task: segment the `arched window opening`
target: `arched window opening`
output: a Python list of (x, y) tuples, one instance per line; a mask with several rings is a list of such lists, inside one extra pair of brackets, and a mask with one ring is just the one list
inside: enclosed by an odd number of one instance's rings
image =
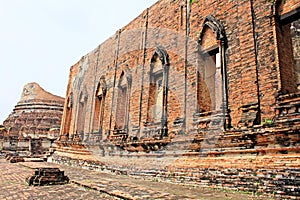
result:
[(220, 22), (216, 20), (213, 16), (209, 15), (205, 18), (199, 40), (199, 48), (200, 58), (197, 75), (197, 106), (196, 111), (203, 117), (207, 117), (211, 118), (211, 114), (221, 117), (219, 121), (221, 126), (225, 129), (230, 126), (230, 119), (228, 107), (228, 98), (226, 68), (225, 50), (227, 41), (224, 28)]
[(152, 122), (156, 123), (161, 122), (162, 117), (163, 103), (163, 83), (164, 79), (163, 74), (163, 70), (162, 63), (157, 54), (158, 53), (155, 53), (151, 61), (151, 69), (150, 76), (149, 91), (148, 112), (148, 122)]
[(131, 82), (131, 78), (130, 74), (125, 74), (123, 70), (119, 79), (118, 87), (117, 92), (117, 101), (115, 121), (115, 129), (127, 133), (128, 131), (129, 105), (129, 99)]
[[(157, 47), (155, 52), (152, 57), (150, 66), (149, 79), (149, 95), (148, 100), (147, 117), (147, 121), (146, 126), (151, 129), (151, 128), (156, 131), (159, 126), (160, 128), (160, 136), (167, 136), (168, 128), (167, 124), (168, 120), (167, 114), (168, 110), (167, 104), (168, 100), (168, 84), (169, 62), (169, 57), (167, 53), (163, 47)], [(147, 133), (150, 134), (155, 134), (153, 133)]]
[(97, 89), (95, 95), (95, 101), (94, 112), (93, 129), (93, 133), (96, 134), (102, 134), (103, 123), (104, 111), (105, 105), (106, 89), (106, 85), (104, 77), (101, 77), (100, 81), (98, 84)]

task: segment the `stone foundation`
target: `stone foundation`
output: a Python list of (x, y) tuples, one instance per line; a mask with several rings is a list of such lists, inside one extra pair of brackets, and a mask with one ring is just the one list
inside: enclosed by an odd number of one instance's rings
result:
[[(142, 147), (139, 151), (129, 151), (123, 148), (132, 145), (132, 143), (122, 146), (119, 142), (114, 144), (110, 142), (95, 144), (86, 144), (70, 142), (56, 142), (55, 151), (51, 158), (52, 162), (75, 166), (80, 166), (86, 169), (105, 171), (112, 173), (123, 174), (133, 176), (140, 176), (151, 179), (160, 179), (166, 181), (196, 185), (207, 187), (224, 188), (256, 193), (269, 193), (282, 198), (298, 198), (300, 194), (299, 188), (300, 184), (300, 144), (299, 131), (297, 128), (288, 131), (284, 128), (274, 127), (258, 126), (257, 128), (245, 130), (221, 132), (211, 137), (208, 136), (209, 132), (201, 132), (189, 135), (181, 134), (176, 135), (169, 139), (169, 143), (158, 150), (145, 151)], [(138, 145), (141, 147), (149, 141), (139, 141), (136, 145), (136, 150)]]
[(269, 154), (264, 156), (250, 155), (239, 156), (229, 155), (218, 157), (201, 157), (204, 155), (198, 154), (173, 155), (153, 154), (141, 154), (135, 153), (127, 155), (118, 155), (99, 158), (99, 161), (92, 161), (82, 157), (80, 160), (54, 154), (52, 158), (53, 162), (82, 167), (82, 168), (132, 176), (138, 176), (154, 180), (155, 179), (193, 185), (198, 185), (206, 187), (219, 188), (224, 188), (256, 193), (267, 193), (274, 194), (278, 197), (283, 198), (298, 198), (300, 195), (299, 185), (300, 187), (300, 162), (298, 154), (290, 154), (286, 155), (276, 154)]

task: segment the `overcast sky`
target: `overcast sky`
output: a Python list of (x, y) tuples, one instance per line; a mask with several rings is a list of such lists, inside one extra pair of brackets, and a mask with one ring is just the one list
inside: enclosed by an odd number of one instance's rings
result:
[(83, 56), (95, 48), (111, 36), (120, 28), (126, 25), (148, 7), (155, 3), (158, 0), (51, 0), (0, 0), (0, 89), (1, 93), (0, 98), (0, 125), (6, 119), (20, 99), (23, 87), (27, 83), (32, 82), (36, 82), (47, 91), (60, 96), (64, 97), (66, 90), (70, 66), (74, 64)]

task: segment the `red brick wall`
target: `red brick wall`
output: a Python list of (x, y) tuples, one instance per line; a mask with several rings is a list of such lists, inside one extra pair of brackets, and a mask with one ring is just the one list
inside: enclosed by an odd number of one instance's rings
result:
[[(197, 49), (198, 40), (202, 29), (204, 20), (207, 15), (212, 15), (224, 26), (227, 39), (227, 47), (225, 52), (228, 88), (228, 105), (231, 112), (232, 126), (236, 128), (240, 126), (241, 119), (246, 116), (241, 108), (250, 105), (256, 105), (254, 111), (261, 114), (261, 121), (274, 117), (275, 101), (275, 95), (283, 78), (280, 73), (288, 77), (287, 73), (283, 72), (284, 68), (279, 69), (279, 65), (283, 65), (285, 58), (278, 57), (277, 44), (281, 38), (275, 30), (275, 21), (272, 15), (273, 3), (267, 0), (251, 1), (242, 0), (238, 2), (227, 0), (223, 1), (203, 0), (194, 1), (191, 6), (190, 18), (189, 23), (190, 27), (188, 49), (185, 48), (186, 22), (186, 5), (180, 1), (161, 0), (145, 11), (126, 26), (120, 29), (120, 38), (118, 32), (77, 63), (71, 70), (67, 93), (67, 97), (72, 91), (74, 95), (74, 103), (70, 132), (74, 134), (78, 107), (78, 95), (86, 88), (88, 98), (86, 107), (84, 131), (88, 133), (92, 131), (93, 123), (95, 94), (98, 80), (102, 76), (104, 76), (108, 86), (105, 104), (103, 127), (105, 133), (111, 130), (115, 124), (117, 101), (117, 83), (124, 66), (128, 66), (132, 77), (132, 85), (130, 95), (129, 126), (142, 128), (148, 117), (149, 97), (149, 76), (151, 59), (157, 46), (162, 46), (170, 56), (168, 119), (168, 124), (171, 131), (174, 120), (184, 116), (184, 107), (186, 103), (189, 129), (193, 128), (190, 120), (197, 109)], [(288, 1), (283, 7), (281, 13), (285, 13), (300, 6), (297, 1)], [(205, 36), (215, 36), (212, 30), (208, 29), (203, 39), (205, 48), (221, 41), (208, 41)], [(187, 73), (187, 102), (184, 101), (185, 90), (184, 81), (185, 58), (188, 60)], [(184, 54), (187, 50), (187, 58)]]
[[(299, 153), (299, 112), (300, 92), (277, 96), (284, 88), (290, 92), (296, 92), (294, 88), (293, 71), (289, 68), (291, 55), (290, 40), (279, 23), (277, 14), (282, 15), (300, 8), (298, 1), (285, 1), (278, 9), (273, 6), (277, 3), (269, 0), (196, 0), (191, 4), (189, 23), (186, 23), (187, 17), (186, 1), (174, 0), (160, 0), (82, 59), (71, 68), (66, 97), (73, 93), (73, 105), (71, 117), (67, 117), (66, 108), (64, 112), (62, 126), (70, 125), (70, 135), (74, 134), (78, 126), (77, 121), (79, 115), (85, 115), (84, 134), (90, 134), (94, 126), (93, 122), (95, 99), (95, 94), (100, 77), (104, 76), (107, 87), (104, 110), (102, 143), (98, 146), (89, 146), (98, 150), (90, 152), (82, 147), (86, 144), (58, 141), (57, 156), (57, 162), (83, 163), (70, 158), (89, 160), (93, 156), (102, 155), (96, 158), (109, 169), (146, 174), (149, 168), (150, 172), (168, 177), (171, 172), (175, 174), (173, 180), (185, 178), (189, 183), (198, 182), (202, 185), (213, 185), (257, 192), (271, 192), (285, 191), (284, 195), (300, 196), (298, 190), (295, 194), (289, 189), (298, 187), (288, 177), (295, 177), (294, 169), (299, 169), (297, 157)], [(122, 72), (130, 76), (132, 80), (129, 102), (129, 136), (143, 136), (147, 133), (145, 123), (149, 121), (149, 107), (154, 104), (150, 81), (151, 59), (160, 45), (169, 55), (168, 118), (169, 138), (158, 139), (154, 137), (149, 140), (105, 142), (117, 119), (123, 114), (116, 115), (118, 102), (118, 82)], [(209, 90), (203, 78), (204, 63), (199, 54), (198, 42), (200, 35), (203, 36), (200, 50), (211, 50), (216, 47), (222, 50), (222, 42), (225, 41), (225, 58), (221, 61), (225, 63), (228, 88), (228, 107), (231, 119), (231, 127), (224, 131), (220, 129), (205, 131), (207, 124), (218, 124), (219, 118), (207, 120), (210, 116), (206, 113), (197, 113), (200, 106), (200, 112), (209, 111), (221, 94), (216, 93), (214, 98), (210, 98)], [(216, 32), (206, 26), (206, 30), (203, 30), (204, 19), (211, 14), (224, 27), (226, 39), (222, 41), (216, 38)], [(86, 112), (78, 114), (80, 93), (87, 95)], [(182, 118), (186, 115), (187, 134), (181, 127)], [(278, 183), (277, 173), (286, 174)], [(190, 28), (188, 41), (186, 39), (186, 27)], [(253, 187), (253, 182), (260, 180), (262, 184)], [(167, 169), (166, 163), (174, 163)], [(150, 152), (160, 148), (160, 152)], [(196, 120), (205, 122), (196, 124)], [(64, 157), (59, 156), (62, 151)], [(216, 173), (220, 175), (216, 180)], [(196, 98), (201, 95), (200, 101)], [(187, 79), (185, 84), (185, 71)], [(64, 158), (66, 154), (69, 158)]]

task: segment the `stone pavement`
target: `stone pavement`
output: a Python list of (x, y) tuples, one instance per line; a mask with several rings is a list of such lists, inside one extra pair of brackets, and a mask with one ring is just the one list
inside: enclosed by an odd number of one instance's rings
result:
[[(109, 173), (94, 171), (73, 167), (51, 163), (27, 162), (10, 164), (5, 159), (0, 159), (0, 199), (120, 199), (204, 199), (217, 199), (235, 199), (252, 200), (273, 199), (265, 196), (258, 196), (260, 197), (234, 192), (228, 192), (206, 188), (202, 188), (193, 186), (173, 184), (168, 182), (162, 182), (158, 179), (148, 180), (141, 178), (136, 178), (123, 175), (117, 175)], [(37, 167), (59, 167), (70, 178), (71, 183), (66, 185), (46, 186), (35, 187), (26, 185), (25, 180), (26, 177), (32, 174), (33, 168)]]
[(75, 184), (57, 185), (51, 186), (44, 186), (38, 187), (28, 186), (25, 181), (25, 178), (31, 175), (33, 170), (18, 163), (13, 164), (3, 159), (0, 159), (0, 200), (38, 200), (43, 199), (48, 200), (70, 199), (118, 199), (108, 195), (104, 194), (97, 191), (92, 190), (79, 186)]

